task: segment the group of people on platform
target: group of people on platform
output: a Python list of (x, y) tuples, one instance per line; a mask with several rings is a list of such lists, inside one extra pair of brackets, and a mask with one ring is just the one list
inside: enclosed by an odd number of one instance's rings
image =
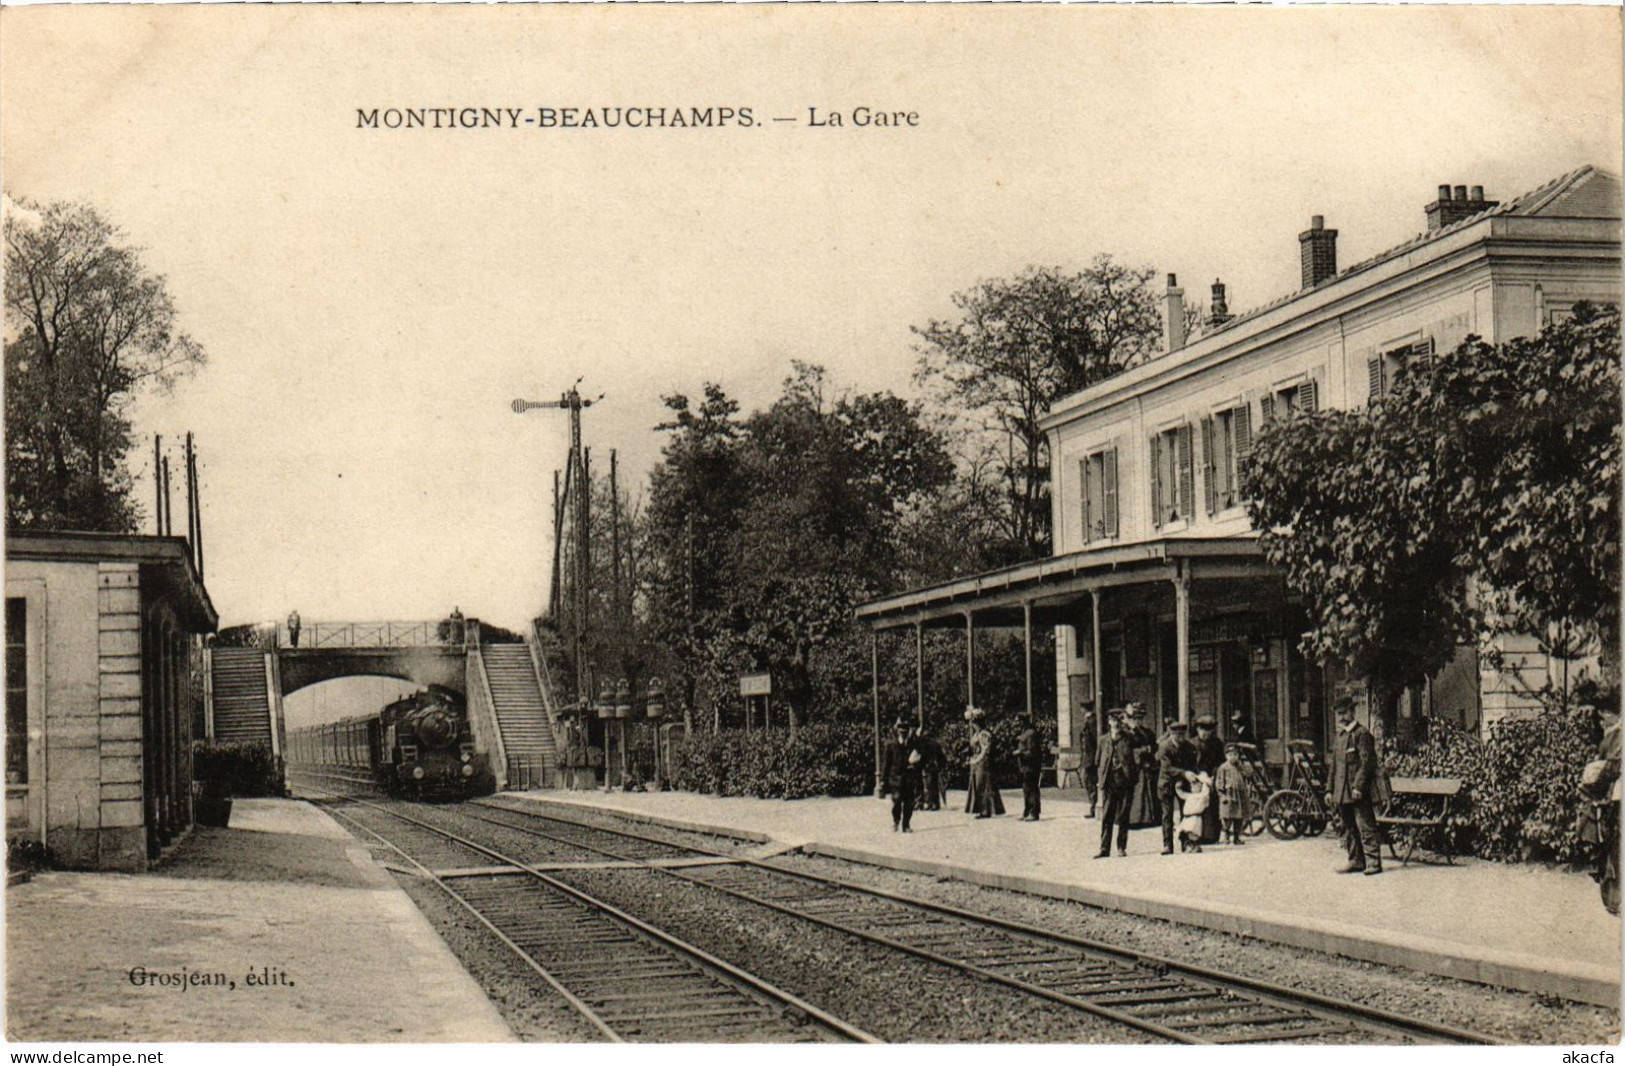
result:
[[(1248, 732), (1239, 714), (1232, 722), (1233, 741), (1220, 740), (1214, 717), (1196, 718), (1194, 738), (1183, 720), (1170, 722), (1160, 740), (1147, 725), (1142, 705), (1133, 702), (1106, 715), (1106, 731), (1096, 740), (1094, 728), (1083, 729), (1080, 775), (1090, 800), (1088, 816), (1102, 818), (1098, 858), (1110, 858), (1114, 841), (1118, 856), (1126, 856), (1129, 830), (1161, 825), (1163, 854), (1197, 853), (1211, 843), (1243, 844), (1243, 828), (1254, 815), (1240, 746)], [(1341, 872), (1382, 872), (1376, 814), (1386, 782), (1378, 762), (1372, 734), (1356, 721), (1351, 700), (1337, 704), (1338, 736), (1331, 750), (1332, 774), (1328, 804), (1339, 810), (1350, 860)], [(915, 809), (938, 810), (946, 800), (944, 749), (926, 729), (899, 718), (885, 750), (882, 788), (892, 799), (893, 831), (910, 832)], [(970, 727), (966, 811), (981, 819), (1004, 814), (1004, 804), (993, 779), (993, 738), (982, 709), (970, 707), (964, 715)], [(1016, 741), (1023, 792), (1023, 821), (1038, 821), (1041, 809), (1040, 779), (1048, 752), (1035, 723), (1028, 722)]]
[[(1183, 721), (1171, 722), (1160, 741), (1144, 723), (1143, 707), (1132, 703), (1107, 715), (1107, 732), (1094, 744), (1093, 730), (1084, 730), (1084, 785), (1098, 801), (1102, 823), (1098, 858), (1110, 857), (1114, 839), (1118, 855), (1125, 855), (1129, 830), (1161, 825), (1164, 855), (1174, 854), (1176, 838), (1183, 852), (1201, 852), (1203, 845), (1220, 842), (1242, 844), (1242, 827), (1250, 817), (1248, 791), (1237, 742), (1225, 743), (1217, 736), (1214, 717), (1197, 718), (1195, 739), (1188, 736), (1189, 726)], [(1089, 816), (1094, 817), (1097, 803), (1091, 802)]]

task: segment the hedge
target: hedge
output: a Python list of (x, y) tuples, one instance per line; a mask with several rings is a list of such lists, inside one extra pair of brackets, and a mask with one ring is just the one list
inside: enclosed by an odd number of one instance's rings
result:
[(1445, 828), (1433, 831), (1435, 845), (1493, 860), (1571, 863), (1586, 860), (1589, 848), (1579, 836), (1580, 817), (1588, 806), (1577, 790), (1583, 768), (1594, 756), (1595, 712), (1589, 707), (1568, 711), (1554, 710), (1497, 721), (1485, 741), (1458, 729), (1438, 731), (1412, 753), (1385, 752), (1385, 763), (1391, 776), (1432, 776), (1462, 779), (1466, 799), (1455, 802)]
[(814, 724), (798, 729), (793, 739), (786, 730), (726, 731), (716, 734), (696, 734), (672, 748), (668, 777), (671, 786), (679, 790), (720, 795), (788, 799), (815, 796), (849, 796), (870, 793), (874, 784), (873, 729), (847, 724)]
[(234, 797), (281, 796), (285, 789), (282, 759), (272, 754), (269, 745), (261, 742), (226, 744), (212, 744), (198, 740), (193, 747), (193, 778), (207, 791), (212, 788), (223, 789), (225, 795)]
[[(729, 796), (750, 796), (760, 798), (797, 798), (826, 795), (841, 796), (868, 794), (874, 787), (874, 736), (872, 726), (853, 724), (815, 724), (799, 729), (793, 741), (785, 730), (727, 731), (717, 734), (696, 734), (674, 748), (667, 779), (678, 790)], [(998, 787), (1019, 788), (1020, 777), (1015, 742), (1027, 723), (1023, 717), (1013, 716), (993, 720), (989, 727), (993, 735), (994, 773)], [(964, 788), (967, 784), (970, 729), (962, 720), (947, 725), (938, 738), (945, 754), (947, 787)], [(1054, 742), (1054, 722), (1039, 722), (1046, 747)]]

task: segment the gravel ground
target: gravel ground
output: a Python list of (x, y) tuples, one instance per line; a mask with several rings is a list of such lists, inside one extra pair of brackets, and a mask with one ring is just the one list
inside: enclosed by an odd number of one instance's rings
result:
[[(658, 925), (680, 931), (684, 938), (892, 1042), (1133, 1042), (1141, 1037), (1098, 1019), (1062, 1017), (1057, 1008), (917, 960), (900, 959), (884, 949), (813, 927), (654, 873), (580, 871), (566, 879)], [(824, 858), (792, 855), (776, 860), (789, 868), (835, 877), (1155, 954), (1197, 961), (1203, 965), (1477, 1031), (1515, 1043), (1609, 1043), (1619, 1040), (1617, 1011), (1458, 981), (1098, 908)], [(492, 947), (488, 935), (436, 889), (418, 882), (407, 887), (439, 927), (448, 916), (454, 924), (446, 939), (491, 994), (512, 1026), (528, 1039), (572, 1039), (555, 1035), (569, 1020), (566, 1007), (519, 991), (535, 982), (501, 958), (506, 949)], [(677, 844), (718, 851), (748, 850), (756, 844), (636, 823), (597, 811), (571, 812), (571, 821), (634, 831)], [(905, 1010), (896, 1005), (898, 988), (914, 991)], [(504, 834), (504, 842), (519, 846), (520, 833)], [(480, 824), (480, 834), (502, 831)]]
[(1141, 1043), (1144, 1035), (1093, 1017), (1059, 1010), (1053, 1004), (1010, 990), (992, 988), (977, 979), (741, 902), (721, 897), (709, 890), (650, 871), (572, 871), (558, 878), (661, 927), (677, 931), (684, 940), (749, 971), (888, 1042)]
[(824, 858), (794, 855), (774, 860), (785, 867), (885, 889), (1081, 937), (1087, 937), (1159, 955), (1193, 961), (1207, 967), (1274, 982), (1467, 1029), (1516, 1043), (1611, 1043), (1619, 1041), (1618, 1011), (1368, 963), (1100, 908)]

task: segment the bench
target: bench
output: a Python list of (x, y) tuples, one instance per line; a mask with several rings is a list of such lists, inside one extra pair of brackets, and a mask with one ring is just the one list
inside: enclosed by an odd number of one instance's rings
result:
[(1078, 787), (1082, 788), (1084, 783), (1081, 771), (1083, 760), (1081, 752), (1075, 749), (1057, 749), (1055, 766), (1056, 788), (1064, 790), (1067, 786), (1067, 780), (1075, 780)]
[[(1376, 820), (1384, 830), (1392, 856), (1403, 864), (1407, 863), (1424, 831), (1443, 827), (1446, 823), (1452, 802), (1462, 789), (1463, 781), (1451, 778), (1395, 777), (1390, 779), (1391, 797), (1384, 810), (1378, 813)], [(1404, 852), (1401, 856), (1396, 837), (1404, 837)], [(1453, 857), (1445, 850), (1444, 855), (1447, 863), (1453, 864)]]

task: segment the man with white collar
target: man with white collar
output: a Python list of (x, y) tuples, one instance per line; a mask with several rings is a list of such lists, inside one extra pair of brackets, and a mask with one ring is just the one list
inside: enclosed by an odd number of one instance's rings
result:
[(1375, 819), (1374, 796), (1380, 772), (1373, 735), (1355, 720), (1354, 700), (1345, 697), (1338, 700), (1336, 707), (1338, 731), (1332, 747), (1332, 784), (1326, 801), (1336, 804), (1344, 827), (1344, 840), (1350, 862), (1338, 872), (1374, 875), (1382, 873), (1379, 829)]

